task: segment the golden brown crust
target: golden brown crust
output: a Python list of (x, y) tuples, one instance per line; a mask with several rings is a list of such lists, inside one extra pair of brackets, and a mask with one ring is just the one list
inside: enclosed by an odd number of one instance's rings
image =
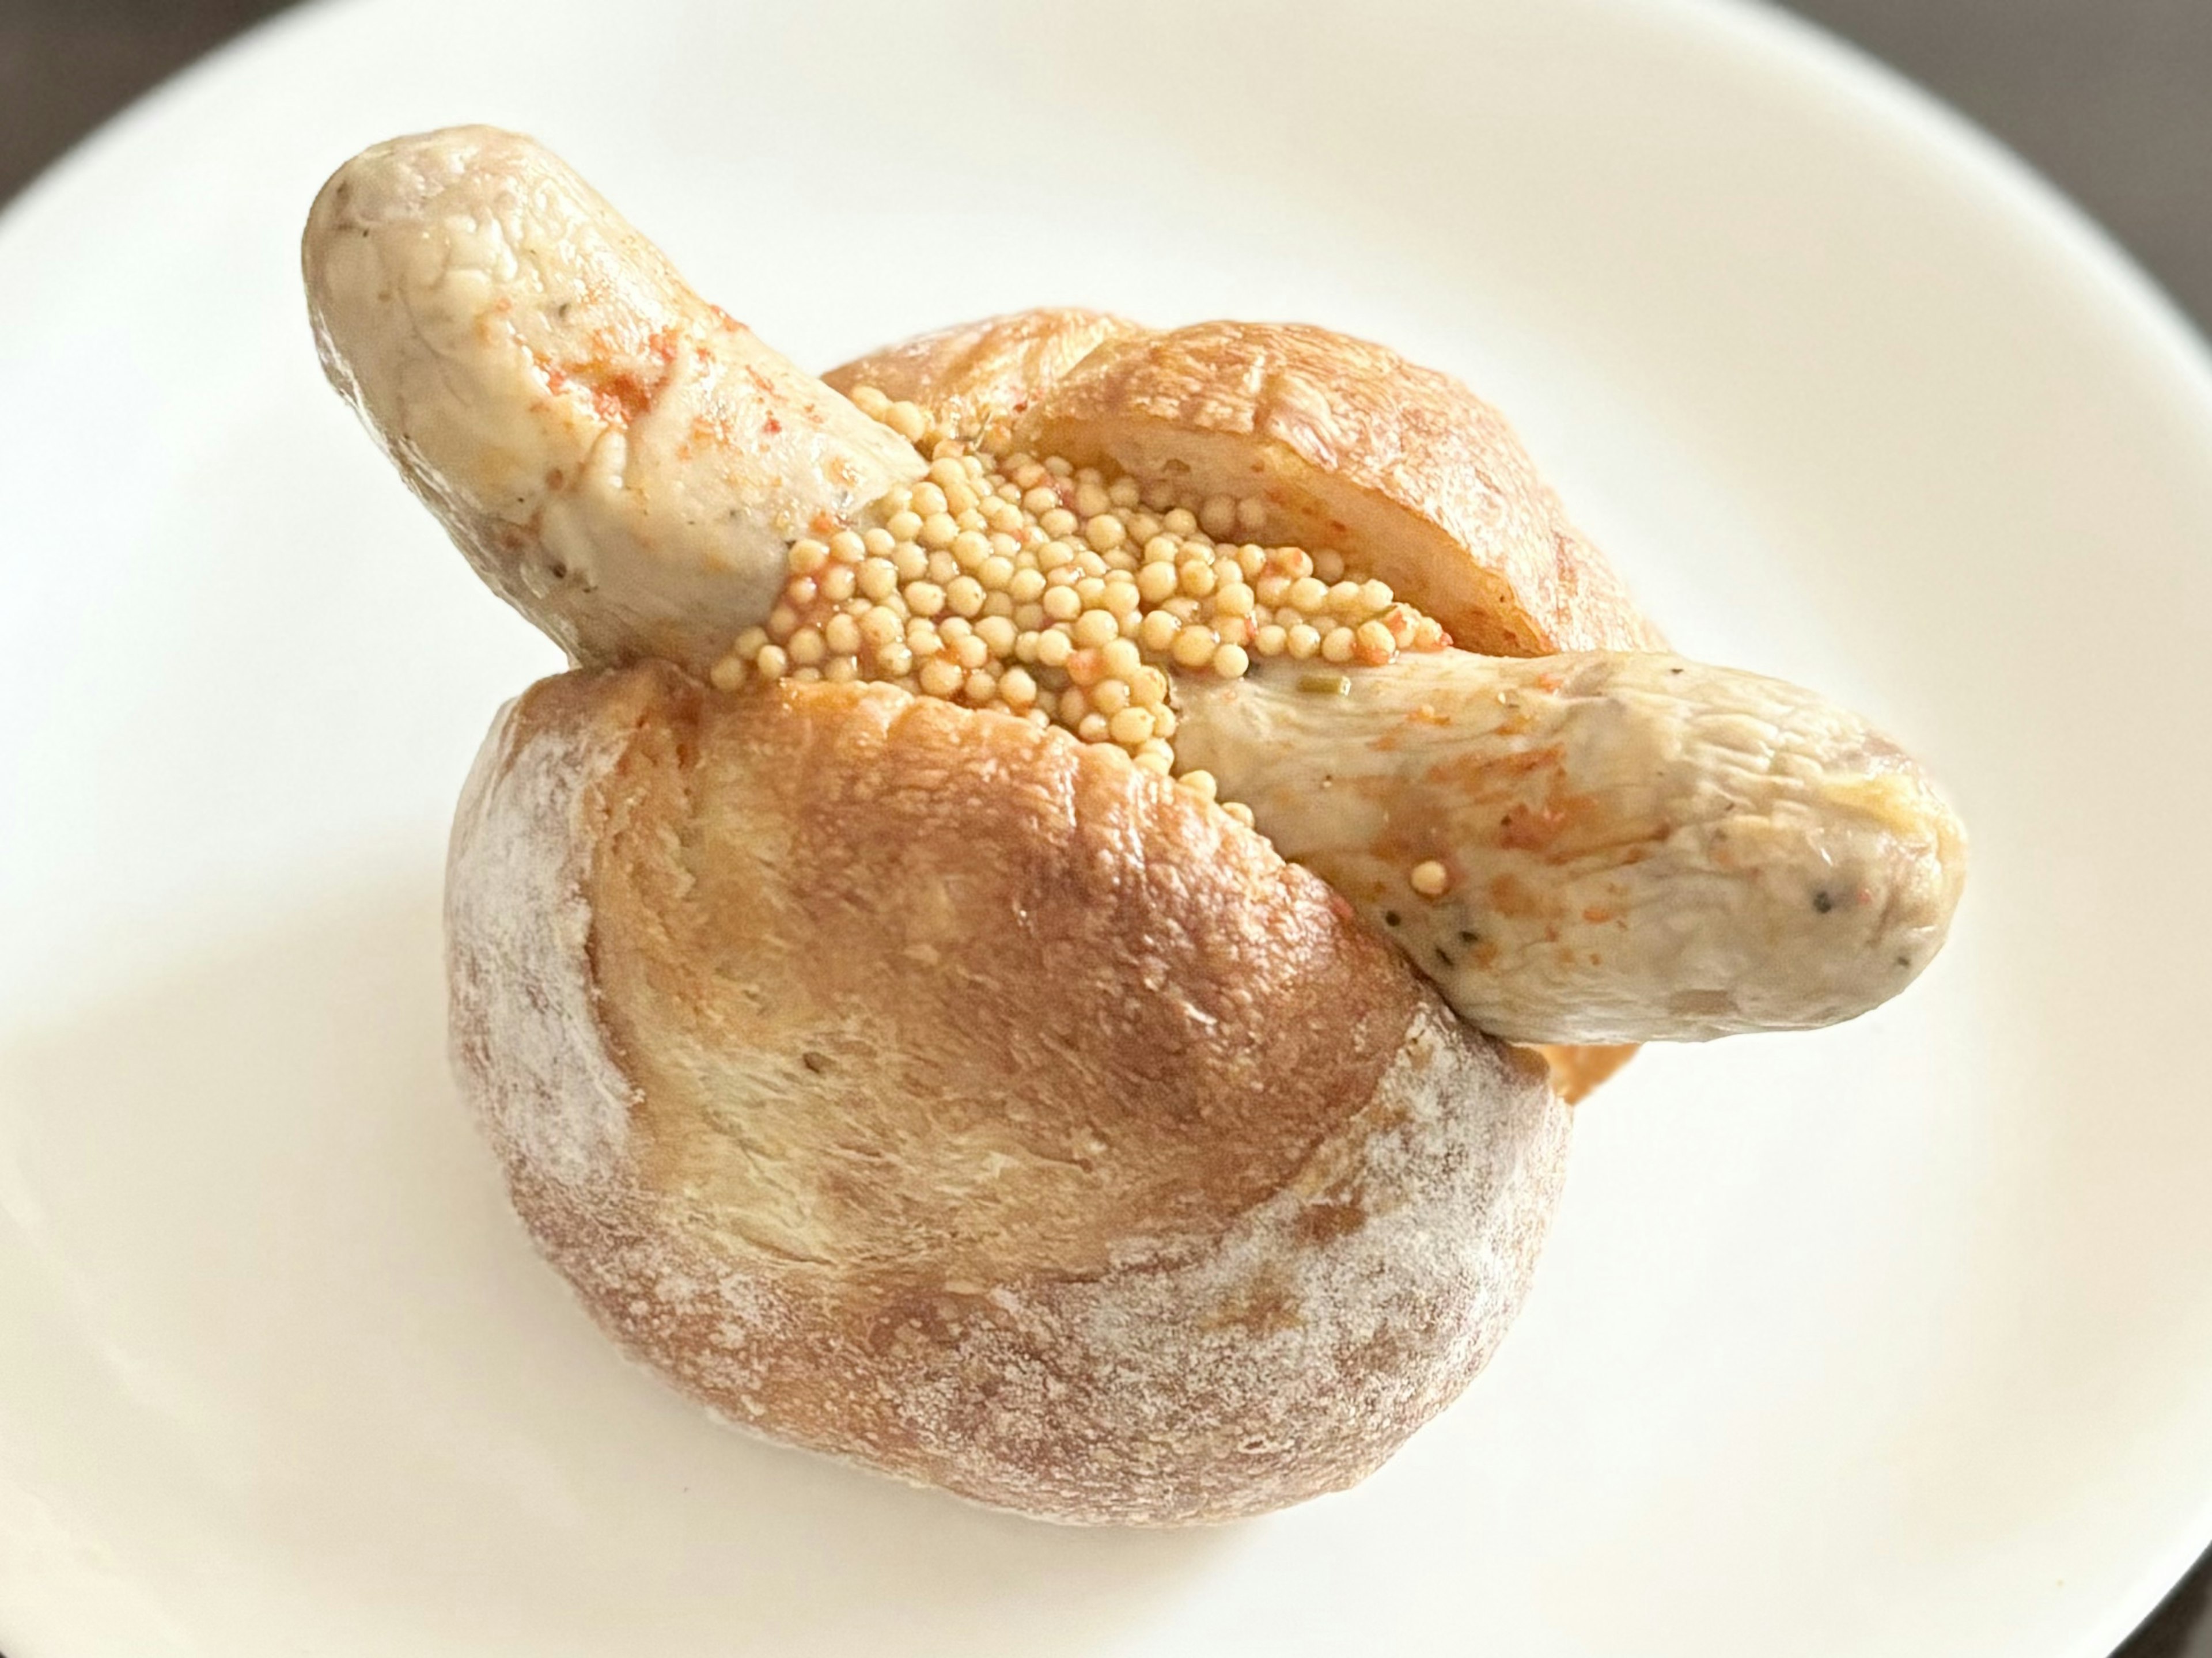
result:
[(1468, 1383), (1518, 1307), (1563, 1169), (1567, 1113), (1525, 1059), (1466, 1029), (1315, 880), (1218, 811), (1066, 735), (876, 688), (799, 685), (725, 698), (661, 664), (545, 681), (512, 706), (486, 745), (457, 819), (447, 895), (455, 1058), (528, 1227), (602, 1323), (635, 1352), (736, 1422), (988, 1502), (1066, 1521), (1168, 1523), (1255, 1513), (1355, 1482)]
[(1505, 420), (1451, 377), (1407, 361), (1383, 347), (1304, 325), (1217, 322), (1107, 342), (1038, 397), (1016, 432), (1025, 446), (1085, 464), (1108, 461), (1142, 480), (1172, 482), (1186, 495), (1259, 495), (1271, 514), (1259, 537), (1342, 551), (1443, 622), (1463, 647), (1490, 654), (1534, 655), (1565, 649), (1657, 647), (1659, 638), (1631, 604), (1604, 559), (1574, 531)]
[(1144, 335), (1139, 325), (1107, 313), (1070, 308), (1037, 308), (938, 331), (881, 349), (830, 371), (823, 378), (833, 388), (848, 395), (861, 386), (873, 386), (891, 398), (918, 403), (939, 430), (975, 434), (1023, 415), (1038, 390), (1055, 384), (1094, 350), (1111, 342)]

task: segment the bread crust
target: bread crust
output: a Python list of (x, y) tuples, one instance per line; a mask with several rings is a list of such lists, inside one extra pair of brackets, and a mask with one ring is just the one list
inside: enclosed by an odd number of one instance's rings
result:
[(838, 367), (824, 378), (842, 392), (867, 384), (919, 404), (943, 430), (980, 432), (976, 414), (986, 408), (1007, 419), (1016, 445), (1083, 465), (1105, 465), (1194, 501), (1217, 493), (1263, 500), (1270, 515), (1254, 539), (1341, 551), (1445, 624), (1463, 649), (1510, 657), (1591, 649), (1664, 649), (1662, 635), (1637, 608), (1602, 554), (1575, 529), (1505, 418), (1453, 377), (1409, 361), (1384, 347), (1316, 326), (1216, 320), (1162, 332), (1093, 313), (1044, 309), (999, 317), (922, 337)]
[(882, 687), (792, 684), (732, 697), (653, 664), (543, 681), (501, 714), (456, 818), (447, 900), (456, 1066), (533, 1236), (611, 1334), (721, 1414), (764, 1433), (994, 1504), (1066, 1522), (1170, 1524), (1254, 1514), (1356, 1482), (1467, 1385), (1520, 1304), (1563, 1171), (1568, 1114), (1533, 1061), (1468, 1029), (1321, 884), (1228, 817), (1096, 744)]
[(824, 381), (848, 397), (866, 385), (892, 398), (921, 405), (937, 429), (975, 435), (1011, 423), (1027, 412), (1036, 393), (1060, 382), (1079, 363), (1109, 343), (1146, 337), (1151, 331), (1117, 315), (1074, 308), (1044, 307), (994, 317), (915, 337), (830, 371)]

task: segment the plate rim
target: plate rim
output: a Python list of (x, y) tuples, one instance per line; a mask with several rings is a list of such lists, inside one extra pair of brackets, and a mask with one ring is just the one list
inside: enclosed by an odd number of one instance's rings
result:
[[(2212, 322), (2201, 325), (2117, 237), (2061, 186), (1996, 134), (1869, 51), (1820, 21), (1763, 0), (1597, 0), (1615, 12), (1656, 17), (1673, 34), (1709, 49), (1763, 58), (1759, 72), (1793, 77), (1793, 90), (1835, 100), (1855, 120), (1875, 123), (2014, 224), (2047, 261), (2080, 278), (2080, 292), (2068, 301), (2127, 338), (2141, 350), (2142, 367), (2161, 376), (2178, 403), (2194, 404), (2204, 431), (2212, 434)], [(386, 0), (301, 0), (255, 22), (140, 94), (47, 162), (0, 209), (0, 264), (33, 241), (44, 217), (95, 175), (107, 156), (176, 117), (210, 84), (247, 72), (257, 61), (282, 51), (289, 37), (323, 28), (337, 15), (374, 9)], [(2139, 1570), (2133, 1589), (2112, 1605), (2091, 1658), (2102, 1658), (2142, 1626), (2198, 1562), (2212, 1553), (2212, 1473), (2193, 1520), (2168, 1547)], [(963, 10), (979, 0), (932, 0), (934, 9)], [(1413, 9), (1422, 0), (1388, 0), (1389, 9)], [(1507, 0), (1540, 8), (1544, 0)]]

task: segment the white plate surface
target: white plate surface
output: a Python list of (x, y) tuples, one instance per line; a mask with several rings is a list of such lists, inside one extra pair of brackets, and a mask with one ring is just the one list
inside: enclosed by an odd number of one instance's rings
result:
[[(2212, 1048), (2203, 1035), (2212, 812), (2212, 378), (2187, 331), (2094, 232), (1986, 143), (1887, 76), (1775, 15), (1722, 4), (1534, 0), (1239, 9), (1170, 0), (1046, 11), (992, 4), (355, 0), (283, 18), (128, 115), (28, 196), (0, 236), (0, 1631), (9, 1658), (445, 1655), (1488, 1653), (1669, 1658), (2104, 1654), (2212, 1532)], [(1101, 304), (1162, 322), (1221, 315), (1318, 319), (1456, 370), (1512, 413), (1553, 477), (1687, 649), (1814, 683), (1863, 705), (1931, 757), (1975, 831), (1975, 878), (1952, 950), (1903, 1003), (1834, 1033), (1650, 1054), (1584, 1112), (1567, 1199), (1523, 1321), (1473, 1393), (1362, 1490), (1253, 1524), (1191, 1534), (1074, 1533), (989, 1515), (717, 1430), (607, 1348), (524, 1243), (444, 1078), (436, 900), (444, 823), (492, 709), (554, 659), (476, 584), (318, 379), (296, 287), (295, 234), (320, 179), (366, 141), (462, 118), (520, 125), (553, 143), (763, 334), (817, 365), (923, 326), (1041, 301)]]

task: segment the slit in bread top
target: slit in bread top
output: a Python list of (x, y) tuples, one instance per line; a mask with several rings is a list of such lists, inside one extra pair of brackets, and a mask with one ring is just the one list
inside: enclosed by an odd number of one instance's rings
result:
[[(1171, 486), (1015, 450), (1002, 423), (968, 434), (934, 429), (918, 406), (860, 386), (854, 404), (921, 450), (930, 465), (922, 482), (894, 489), (856, 523), (823, 524), (791, 548), (789, 578), (765, 624), (744, 629), (712, 672), (722, 689), (781, 678), (878, 681), (970, 708), (997, 709), (1126, 750), (1140, 767), (1164, 776), (1176, 772), (1170, 675), (1181, 672), (1235, 679), (1270, 657), (1310, 664), (1316, 689), (1334, 689), (1348, 666), (1383, 666), (1403, 652), (1436, 652), (1452, 642), (1442, 625), (1332, 550), (1261, 544), (1254, 539), (1268, 515), (1260, 499), (1217, 495), (1184, 502)], [(1210, 799), (1213, 780), (1194, 771), (1181, 780)]]

